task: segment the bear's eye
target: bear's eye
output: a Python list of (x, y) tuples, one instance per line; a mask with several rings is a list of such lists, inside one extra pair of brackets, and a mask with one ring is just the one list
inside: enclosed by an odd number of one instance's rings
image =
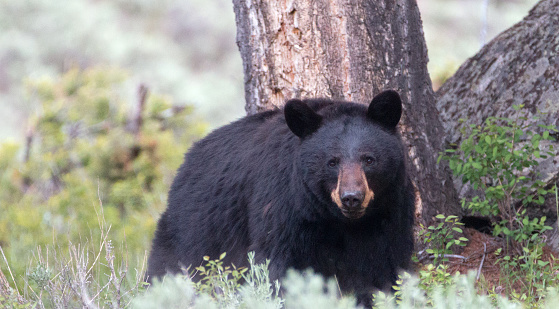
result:
[(338, 164), (338, 159), (334, 158), (330, 160), (329, 160), (327, 164), (329, 167), (333, 168), (337, 166)]
[(370, 157), (366, 157), (365, 156), (364, 161), (366, 165), (370, 165), (374, 164), (375, 161), (374, 158)]

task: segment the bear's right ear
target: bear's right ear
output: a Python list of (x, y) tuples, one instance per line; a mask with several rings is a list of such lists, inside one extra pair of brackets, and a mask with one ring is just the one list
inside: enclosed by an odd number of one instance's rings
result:
[(368, 118), (380, 124), (389, 129), (394, 130), (401, 117), (402, 111), (402, 104), (401, 99), (399, 95), (396, 91), (392, 90), (386, 90), (375, 96), (369, 106), (367, 114)]
[(315, 132), (320, 126), (322, 121), (322, 117), (314, 111), (306, 104), (302, 101), (298, 99), (291, 99), (285, 104), (284, 111), (286, 122), (290, 130), (298, 137), (303, 138)]

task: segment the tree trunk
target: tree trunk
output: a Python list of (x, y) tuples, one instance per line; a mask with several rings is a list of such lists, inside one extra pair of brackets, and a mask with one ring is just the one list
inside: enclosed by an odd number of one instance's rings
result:
[[(512, 105), (524, 104), (530, 114), (534, 115), (539, 111), (544, 112), (537, 123), (529, 117), (523, 123), (537, 129), (537, 124), (553, 125), (559, 129), (559, 0), (543, 0), (538, 3), (522, 21), (505, 31), (489, 43), (477, 54), (464, 63), (454, 75), (437, 92), (437, 105), (445, 130), (450, 142), (458, 144), (462, 138), (460, 130), (472, 124), (480, 125), (490, 116), (510, 118), (515, 112)], [(546, 142), (555, 145), (555, 156), (542, 161), (536, 170), (550, 186), (557, 182), (559, 167), (559, 145), (555, 142)], [(549, 211), (541, 214), (556, 216), (556, 202), (554, 193), (547, 198)], [(468, 186), (463, 186), (460, 180), (454, 180), (461, 197), (470, 195)], [(465, 123), (459, 120), (466, 119)]]
[(384, 89), (395, 89), (402, 95), (404, 114), (400, 126), (403, 140), (408, 149), (410, 174), (416, 186), (417, 212), (423, 222), (429, 222), (436, 213), (457, 214), (461, 213), (447, 166), (435, 164), (439, 153), (443, 148), (444, 132), (435, 107), (434, 96), (427, 70), (427, 53), (417, 3), (413, 0), (368, 0), (364, 1), (336, 0), (321, 1), (303, 0), (233, 0), (237, 26), (237, 40), (243, 61), (245, 81), (246, 110), (250, 114), (280, 106), (290, 98), (326, 97), (364, 103), (369, 103), (375, 94)]

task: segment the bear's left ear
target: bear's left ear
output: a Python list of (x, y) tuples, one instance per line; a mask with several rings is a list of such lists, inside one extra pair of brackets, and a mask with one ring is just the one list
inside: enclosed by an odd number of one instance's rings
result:
[(396, 91), (392, 90), (386, 90), (375, 96), (371, 102), (368, 108), (367, 116), (372, 120), (391, 130), (395, 129), (401, 117), (402, 111), (402, 105), (401, 100), (399, 95)]
[(291, 99), (285, 104), (284, 111), (286, 122), (290, 130), (298, 137), (303, 138), (315, 132), (320, 126), (322, 121), (322, 117), (313, 110), (306, 104), (302, 101), (298, 99)]

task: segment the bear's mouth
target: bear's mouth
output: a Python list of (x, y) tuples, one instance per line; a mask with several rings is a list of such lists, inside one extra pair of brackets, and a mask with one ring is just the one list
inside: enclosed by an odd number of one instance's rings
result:
[(352, 209), (340, 208), (343, 215), (348, 218), (351, 219), (358, 219), (364, 216), (366, 208), (354, 209)]

